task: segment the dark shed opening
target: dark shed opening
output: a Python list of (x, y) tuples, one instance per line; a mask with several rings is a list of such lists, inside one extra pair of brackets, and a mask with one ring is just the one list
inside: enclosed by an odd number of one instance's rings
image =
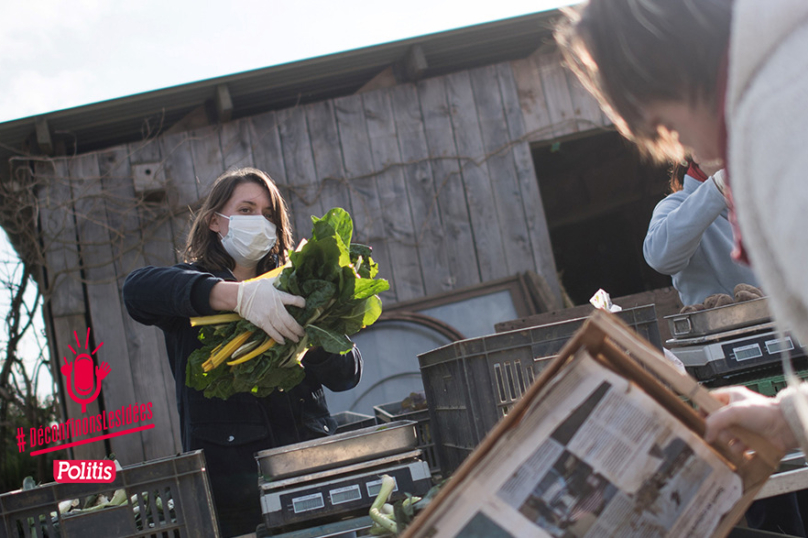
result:
[(575, 304), (584, 304), (601, 287), (614, 298), (670, 286), (671, 278), (658, 273), (649, 267), (643, 258), (642, 245), (654, 207), (667, 194), (668, 168), (656, 165), (641, 157), (636, 149), (616, 132), (607, 132), (547, 145), (534, 146), (532, 152), (549, 229), (557, 269), (566, 292)]

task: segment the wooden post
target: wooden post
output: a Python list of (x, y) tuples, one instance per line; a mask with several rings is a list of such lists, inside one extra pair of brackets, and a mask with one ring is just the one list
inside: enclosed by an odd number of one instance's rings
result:
[(229, 122), (232, 116), (233, 109), (233, 105), (228, 86), (225, 84), (221, 84), (216, 87), (215, 102), (219, 122), (224, 123)]
[(37, 119), (35, 123), (36, 139), (38, 145), (41, 152), (47, 155), (52, 155), (54, 148), (50, 132), (48, 123), (46, 118), (42, 117)]
[(413, 82), (420, 80), (424, 75), (428, 65), (425, 55), (421, 46), (419, 45), (413, 45), (407, 52), (404, 59), (404, 69), (407, 80)]

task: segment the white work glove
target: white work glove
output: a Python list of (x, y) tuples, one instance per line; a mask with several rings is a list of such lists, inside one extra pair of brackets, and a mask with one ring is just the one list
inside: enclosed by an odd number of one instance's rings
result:
[(236, 312), (243, 318), (251, 322), (262, 329), (279, 344), (285, 344), (285, 337), (297, 343), (304, 334), (304, 330), (286, 310), (285, 305), (293, 305), (301, 308), (305, 307), (305, 299), (279, 290), (273, 285), (275, 278), (271, 279), (262, 279), (240, 283), (237, 296)]

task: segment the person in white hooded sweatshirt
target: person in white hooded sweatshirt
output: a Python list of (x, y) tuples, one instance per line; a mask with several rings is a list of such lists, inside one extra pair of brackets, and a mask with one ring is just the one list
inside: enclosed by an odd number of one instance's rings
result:
[[(663, 160), (682, 158), (686, 147), (707, 161), (723, 161), (726, 167), (727, 196), (737, 215), (735, 257), (750, 262), (769, 298), (778, 327), (794, 332), (803, 342), (808, 342), (808, 157), (805, 145), (808, 140), (808, 1), (798, 0), (590, 0), (555, 33), (571, 68), (598, 100), (622, 133), (650, 154)], [(708, 417), (708, 436), (732, 440), (727, 427), (734, 423), (759, 431), (783, 449), (800, 446), (808, 453), (806, 430), (794, 407), (799, 392), (808, 395), (808, 385), (782, 390), (776, 399), (764, 398), (740, 389), (728, 389), (715, 394), (729, 405)]]
[[(808, 152), (805, 147), (808, 136), (808, 2), (803, 0), (590, 0), (558, 26), (556, 37), (570, 67), (593, 94), (621, 132), (649, 154), (665, 161), (681, 159), (688, 149), (706, 161), (722, 162), (726, 169), (726, 183), (736, 241), (735, 258), (750, 263), (767, 295), (778, 328), (791, 331), (803, 342), (808, 342)], [(804, 383), (781, 391), (776, 398), (767, 398), (741, 388), (722, 389), (714, 393), (726, 406), (707, 417), (707, 440), (721, 439), (740, 451), (747, 449), (728, 429), (736, 424), (762, 434), (782, 450), (800, 447), (808, 455), (808, 430), (801, 403), (808, 405), (808, 386)]]

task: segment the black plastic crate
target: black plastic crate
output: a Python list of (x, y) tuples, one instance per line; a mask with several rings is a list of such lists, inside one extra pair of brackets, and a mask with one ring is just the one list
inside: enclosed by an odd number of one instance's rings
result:
[(374, 406), (373, 408), (376, 415), (376, 419), (379, 424), (392, 422), (400, 420), (409, 420), (417, 422), (416, 427), (417, 448), (421, 449), (432, 474), (439, 474), (441, 470), (435, 442), (430, 421), (429, 409), (417, 410), (416, 411), (403, 409), (401, 402), (395, 402)]
[(332, 414), (332, 416), (337, 422), (337, 428), (335, 433), (342, 433), (356, 430), (367, 427), (374, 426), (377, 422), (375, 417), (350, 411), (343, 411), (343, 412)]
[[(126, 467), (116, 473), (116, 479), (111, 483), (62, 484), (58, 483), (45, 484), (30, 490), (13, 492), (0, 495), (0, 538), (77, 538), (100, 537), (153, 538), (220, 537), (203, 451), (201, 450)], [(128, 501), (124, 505), (76, 515), (58, 515), (58, 502), (77, 498), (80, 502), (92, 494), (104, 494), (111, 497), (114, 490), (125, 489)], [(143, 517), (135, 518), (135, 507)], [(157, 497), (161, 500), (162, 510), (157, 507)]]
[[(438, 456), (444, 476), (451, 474), (474, 449), (500, 418), (506, 415), (543, 369), (588, 318), (577, 318), (570, 320), (459, 341), (422, 354), (418, 356)], [(654, 305), (648, 305), (624, 310), (616, 314), (640, 335), (661, 350), (661, 340)]]

